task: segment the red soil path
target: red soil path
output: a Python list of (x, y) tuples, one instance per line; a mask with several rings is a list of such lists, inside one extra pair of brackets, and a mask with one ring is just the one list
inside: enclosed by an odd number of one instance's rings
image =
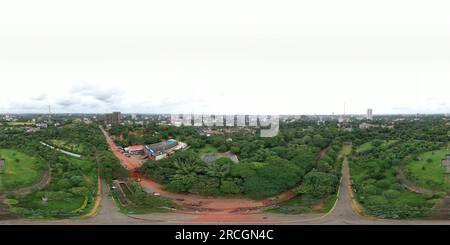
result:
[(133, 173), (133, 178), (138, 181), (143, 188), (150, 189), (161, 194), (163, 196), (171, 199), (180, 206), (188, 209), (190, 211), (182, 210), (178, 212), (182, 213), (215, 214), (211, 216), (202, 216), (201, 219), (205, 219), (204, 221), (211, 219), (216, 221), (223, 216), (231, 215), (227, 219), (247, 220), (250, 222), (259, 222), (262, 220), (252, 220), (252, 217), (246, 218), (241, 217), (239, 214), (258, 213), (261, 208), (276, 204), (277, 201), (290, 199), (296, 196), (290, 191), (284, 193), (272, 198), (259, 201), (246, 198), (207, 197), (193, 194), (184, 194), (168, 192), (158, 183), (144, 176), (137, 171), (140, 166), (139, 159), (135, 158), (129, 158), (122, 154), (105, 130), (102, 127), (101, 129), (106, 138), (112, 152), (120, 161), (123, 166), (131, 172)]

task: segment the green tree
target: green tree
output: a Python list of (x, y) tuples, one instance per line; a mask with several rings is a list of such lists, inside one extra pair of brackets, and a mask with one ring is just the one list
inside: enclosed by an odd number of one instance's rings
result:
[(222, 182), (221, 180), (220, 189), (221, 193), (226, 194), (238, 194), (242, 191), (241, 190), (240, 186), (236, 183), (232, 181), (228, 180), (223, 180)]
[(338, 187), (339, 181), (335, 175), (316, 171), (312, 171), (306, 175), (303, 182), (295, 191), (296, 193), (301, 194), (308, 193), (315, 197), (320, 198), (324, 197), (328, 195), (336, 192)]

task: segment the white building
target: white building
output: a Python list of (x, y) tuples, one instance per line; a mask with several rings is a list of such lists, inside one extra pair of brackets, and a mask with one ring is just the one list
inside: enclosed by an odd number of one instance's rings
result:
[(371, 109), (367, 109), (367, 120), (373, 120), (373, 110)]

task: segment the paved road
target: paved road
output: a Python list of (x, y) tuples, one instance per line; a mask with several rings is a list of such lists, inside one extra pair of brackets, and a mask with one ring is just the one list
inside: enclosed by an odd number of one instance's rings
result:
[(128, 216), (119, 212), (117, 207), (115, 204), (113, 199), (110, 194), (109, 189), (106, 184), (102, 184), (102, 201), (101, 205), (100, 210), (96, 216), (89, 218), (72, 219), (52, 220), (18, 220), (0, 221), (0, 224), (26, 224), (24, 225), (33, 224), (62, 225), (77, 225), (81, 224), (86, 225), (98, 225), (121, 224), (154, 224), (163, 221), (157, 218), (145, 220), (141, 220), (134, 218)]
[(333, 224), (343, 225), (347, 224), (352, 225), (404, 225), (425, 224), (432, 225), (445, 224), (450, 225), (450, 220), (395, 220), (379, 219), (371, 217), (367, 217), (360, 214), (361, 207), (354, 198), (351, 186), (350, 170), (347, 158), (345, 158), (343, 162), (341, 183), (337, 202), (333, 210), (327, 215), (311, 220), (297, 220), (289, 223), (298, 224)]
[(360, 220), (361, 216), (357, 214), (356, 210), (360, 209), (358, 205), (353, 199), (351, 188), (351, 182), (348, 161), (346, 157), (343, 162), (342, 171), (342, 175), (337, 202), (336, 203), (334, 209), (326, 216), (323, 219), (328, 222), (351, 223)]
[(129, 224), (133, 225), (144, 224), (212, 224), (216, 223), (239, 224), (245, 223), (248, 224), (300, 224), (345, 225), (349, 224), (358, 225), (416, 225), (420, 224), (431, 225), (450, 225), (450, 220), (387, 220), (361, 216), (357, 211), (359, 208), (357, 203), (353, 200), (350, 182), (350, 172), (347, 159), (345, 159), (343, 163), (341, 184), (340, 185), (338, 198), (335, 206), (330, 213), (325, 215), (315, 214), (293, 215), (269, 214), (240, 215), (238, 214), (214, 214), (202, 215), (171, 213), (165, 214), (157, 214), (137, 215), (131, 216), (120, 213), (109, 193), (109, 189), (104, 183), (103, 185), (101, 210), (95, 217), (83, 219), (73, 219), (45, 221), (37, 220), (20, 220), (0, 221), (0, 224), (40, 224), (63, 225), (68, 224), (72, 225), (83, 224), (91, 225), (106, 224)]

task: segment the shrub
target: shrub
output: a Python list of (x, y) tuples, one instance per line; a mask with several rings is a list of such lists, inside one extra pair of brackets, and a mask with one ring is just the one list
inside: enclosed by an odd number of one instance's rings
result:
[(385, 191), (382, 193), (385, 198), (390, 200), (398, 198), (400, 196), (400, 192), (396, 190), (388, 189), (390, 190)]
[(339, 179), (334, 175), (326, 173), (314, 171), (312, 171), (306, 175), (304, 180), (301, 186), (296, 189), (297, 193), (308, 193), (315, 197), (320, 198), (336, 192), (339, 183)]
[(389, 180), (385, 179), (381, 179), (383, 180), (380, 180), (376, 182), (376, 186), (381, 189), (385, 189), (389, 188), (391, 184)]
[(376, 195), (378, 192), (378, 188), (376, 186), (372, 185), (368, 185), (364, 187), (364, 193), (370, 195)]
[(220, 190), (223, 194), (238, 194), (242, 191), (241, 190), (240, 186), (232, 181), (224, 180), (225, 181), (221, 181)]

